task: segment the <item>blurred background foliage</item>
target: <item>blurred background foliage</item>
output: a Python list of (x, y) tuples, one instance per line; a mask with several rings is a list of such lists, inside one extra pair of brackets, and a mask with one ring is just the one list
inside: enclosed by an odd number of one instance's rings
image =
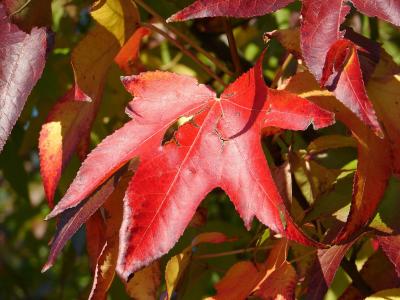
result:
[[(48, 243), (55, 230), (55, 222), (43, 222), (44, 216), (49, 212), (40, 178), (37, 145), (40, 128), (50, 109), (73, 83), (70, 55), (73, 48), (85, 35), (92, 23), (89, 13), (90, 1), (78, 0), (54, 0), (51, 5), (52, 15), (51, 28), (55, 35), (54, 47), (50, 54), (42, 77), (30, 96), (22, 114), (0, 158), (0, 299), (86, 299), (90, 290), (91, 280), (85, 246), (85, 230), (79, 230), (54, 267), (43, 274), (39, 273), (49, 251)], [(250, 233), (246, 229), (222, 190), (214, 190), (203, 203), (200, 211), (208, 217), (203, 227), (190, 227), (172, 252), (162, 259), (163, 267), (170, 257), (185, 248), (197, 233), (209, 231), (220, 231), (239, 238), (237, 242), (202, 246), (197, 249), (198, 253), (214, 253), (243, 248), (265, 238), (269, 231), (256, 221)], [(347, 212), (352, 190), (352, 180), (356, 163), (356, 150), (352, 146), (322, 152), (316, 156), (316, 174), (326, 174), (327, 188), (321, 188), (319, 196), (332, 205), (315, 205), (307, 213), (306, 220), (312, 220), (317, 216), (335, 213), (338, 219)], [(302, 201), (313, 202), (312, 183), (302, 170), (301, 164), (310, 142), (320, 136), (348, 133), (345, 127), (339, 123), (334, 126), (317, 132), (310, 130), (303, 133), (286, 133), (276, 138), (268, 138), (263, 141), (270, 165), (279, 165), (288, 159), (295, 166), (294, 179), (294, 196)], [(278, 29), (295, 27), (298, 23), (300, 0), (273, 14), (247, 20), (231, 20), (243, 68), (248, 70), (264, 47), (263, 33)], [(154, 33), (144, 39), (137, 67), (138, 71), (159, 69), (191, 75), (221, 91), (223, 87), (208, 77), (199, 66), (161, 36)], [(123, 88), (119, 79), (121, 72), (115, 64), (109, 72), (102, 103), (91, 134), (91, 148), (127, 120), (124, 109), (131, 97)], [(214, 293), (213, 286), (233, 263), (252, 255), (244, 253), (206, 260), (196, 260), (191, 264), (189, 274), (186, 279), (183, 299), (197, 299)], [(220, 18), (173, 24), (181, 31), (189, 35), (193, 40), (225, 62), (233, 70), (225, 31)], [(347, 24), (356, 31), (381, 43), (396, 62), (400, 64), (400, 32), (389, 24), (362, 15), (353, 10)], [(266, 81), (270, 84), (287, 55), (282, 47), (276, 41), (270, 41), (264, 68)], [(192, 0), (146, 0), (145, 2), (165, 18), (189, 4)], [(347, 287), (351, 281), (344, 271), (340, 269), (326, 299), (336, 299)], [(60, 198), (75, 175), (79, 165), (79, 158), (75, 157), (65, 171), (57, 192), (56, 199)], [(372, 242), (361, 241), (357, 257), (357, 266), (360, 270), (364, 263), (373, 252)], [(116, 279), (109, 294), (109, 299), (127, 299), (123, 285)], [(399, 182), (393, 179), (383, 204), (393, 202), (400, 188)], [(198, 53), (198, 58), (214, 69), (212, 63)], [(142, 22), (152, 17), (141, 9)], [(221, 74), (225, 81), (234, 80), (225, 74)]]

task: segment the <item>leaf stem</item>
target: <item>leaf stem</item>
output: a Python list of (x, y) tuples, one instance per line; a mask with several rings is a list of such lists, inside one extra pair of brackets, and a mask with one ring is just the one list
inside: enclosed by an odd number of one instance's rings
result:
[(242, 249), (235, 250), (231, 251), (223, 252), (218, 253), (208, 254), (193, 256), (193, 259), (204, 259), (215, 258), (225, 256), (233, 255), (250, 252), (256, 250), (270, 249), (274, 247), (272, 246), (265, 246), (263, 247), (254, 247)]
[(153, 16), (159, 21), (170, 31), (187, 43), (193, 48), (205, 56), (217, 67), (230, 76), (233, 76), (233, 73), (226, 67), (224, 63), (219, 60), (197, 44), (190, 38), (166, 22), (164, 18), (160, 15), (148, 5), (141, 0), (132, 0)]
[(182, 53), (189, 57), (190, 58), (200, 66), (209, 76), (213, 78), (217, 81), (224, 86), (226, 86), (226, 83), (211, 70), (207, 65), (202, 62), (191, 52), (183, 46), (181, 44), (168, 34), (157, 27), (151, 24), (147, 23), (141, 23), (140, 26), (148, 28), (151, 30), (160, 34), (175, 46), (182, 51)]
[(282, 77), (283, 73), (286, 69), (293, 58), (294, 57), (290, 52), (288, 55), (281, 66), (278, 69), (271, 84), (271, 88), (276, 88), (279, 80)]
[(13, 12), (9, 14), (9, 18), (10, 18), (15, 15), (19, 13), (27, 7), (31, 2), (31, 0), (28, 0), (16, 10)]
[(235, 75), (236, 77), (240, 75), (242, 71), (239, 54), (238, 55), (237, 47), (231, 24), (229, 18), (224, 18), (224, 24), (227, 37), (230, 51), (231, 57), (235, 70)]

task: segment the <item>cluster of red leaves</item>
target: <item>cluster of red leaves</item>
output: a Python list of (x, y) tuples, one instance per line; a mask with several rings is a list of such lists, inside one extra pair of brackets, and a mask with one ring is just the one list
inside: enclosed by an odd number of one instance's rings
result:
[[(317, 255), (312, 267), (308, 295), (312, 299), (321, 299), (346, 253), (366, 230), (385, 192), (390, 176), (400, 174), (400, 162), (396, 155), (400, 133), (398, 118), (400, 109), (395, 95), (384, 99), (375, 91), (385, 85), (396, 73), (388, 67), (382, 71), (379, 66), (390, 62), (378, 45), (340, 28), (351, 7), (342, 0), (303, 0), (301, 28), (292, 38), (298, 39), (298, 48), (281, 44), (305, 62), (309, 72), (298, 73), (280, 90), (270, 89), (263, 80), (262, 55), (254, 66), (226, 88), (219, 98), (211, 89), (189, 77), (161, 71), (149, 72), (121, 78), (126, 90), (134, 96), (126, 111), (132, 120), (106, 138), (88, 155), (88, 138), (101, 98), (103, 85), (108, 69), (114, 60), (127, 75), (131, 72), (130, 65), (137, 57), (141, 38), (150, 32), (146, 29), (136, 27), (139, 19), (137, 8), (128, 0), (107, 0), (105, 4), (93, 7), (92, 16), (98, 22), (74, 50), (72, 56), (75, 84), (56, 104), (42, 128), (39, 142), (41, 171), (46, 194), (53, 209), (48, 218), (60, 216), (48, 261), (43, 269), (49, 269), (70, 237), (85, 223), (90, 236), (88, 247), (95, 277), (90, 299), (102, 299), (107, 292), (116, 271), (126, 283), (128, 293), (138, 295), (137, 284), (153, 276), (152, 284), (145, 288), (150, 294), (159, 282), (159, 265), (155, 261), (174, 246), (192, 219), (201, 201), (216, 187), (223, 188), (248, 229), (254, 216), (273, 231), (301, 244), (318, 248)], [(316, 241), (307, 236), (294, 221), (268, 167), (260, 140), (273, 127), (285, 130), (304, 130), (311, 124), (317, 129), (332, 125), (335, 117), (349, 128), (357, 142), (358, 164), (355, 176), (351, 209), (345, 225), (329, 233), (325, 241)], [(0, 84), (0, 148), (2, 148), (45, 64), (46, 42), (46, 29), (33, 29), (29, 35), (21, 31), (7, 19), (4, 7), (0, 3), (0, 78), (10, 77)], [(277, 241), (264, 264), (245, 262), (234, 265), (216, 286), (216, 299), (242, 299), (250, 295), (267, 299), (281, 295), (285, 298), (293, 298), (297, 273), (287, 261), (286, 240)], [(197, 18), (222, 16), (237, 17), (251, 17), (273, 12), (289, 4), (294, 0), (267, 1), (246, 0), (197, 0), (190, 6), (170, 17), (168, 21), (182, 21)], [(351, 0), (352, 4), (361, 12), (400, 26), (400, 2), (395, 0), (378, 1)], [(63, 198), (54, 206), (54, 195), (63, 170), (74, 152), (79, 152), (84, 163)], [(376, 234), (376, 239), (391, 262), (400, 272), (398, 237)], [(213, 234), (193, 242), (192, 248), (199, 243), (219, 243), (229, 241), (226, 237)], [(180, 277), (171, 271), (166, 279), (169, 297)], [(166, 132), (179, 120), (179, 126), (171, 140), (163, 142)], [(238, 286), (239, 280), (248, 272), (258, 275)], [(112, 19), (119, 24), (103, 28)], [(190, 247), (181, 257), (190, 255)], [(98, 211), (101, 206), (106, 218)], [(88, 48), (95, 50), (88, 55)], [(128, 280), (135, 273), (134, 279)]]

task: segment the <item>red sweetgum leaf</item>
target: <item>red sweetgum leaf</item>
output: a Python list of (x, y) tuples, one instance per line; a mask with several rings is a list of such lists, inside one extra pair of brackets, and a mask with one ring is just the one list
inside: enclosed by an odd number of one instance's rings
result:
[(330, 1), (324, 0), (303, 0), (301, 13), (302, 17), (301, 24), (301, 45), (302, 55), (308, 68), (318, 81), (322, 76), (322, 70), (325, 63), (326, 54), (327, 54), (332, 44), (343, 37), (344, 33), (339, 30), (339, 26), (344, 22), (346, 16), (350, 10), (349, 6), (344, 4), (342, 0), (334, 0)]
[[(141, 163), (128, 188), (125, 200), (125, 217), (121, 229), (121, 249), (119, 257), (118, 272), (124, 277), (162, 255), (172, 248), (187, 226), (200, 202), (213, 188), (220, 187), (229, 195), (248, 229), (254, 216), (275, 231), (285, 233), (290, 238), (307, 244), (311, 242), (299, 230), (285, 209), (284, 203), (277, 190), (267, 166), (260, 142), (262, 128), (267, 124), (295, 130), (305, 129), (312, 121), (317, 128), (332, 123), (332, 116), (292, 94), (283, 91), (279, 92), (266, 87), (261, 74), (261, 59), (256, 67), (243, 75), (225, 90), (220, 99), (211, 98), (203, 109), (193, 116), (192, 121), (180, 127), (176, 133), (174, 140), (160, 148), (152, 149), (151, 154), (141, 155)], [(304, 106), (309, 106), (309, 110), (303, 111)], [(301, 114), (303, 119), (299, 121)]]
[(354, 241), (343, 245), (339, 245), (333, 246), (328, 249), (317, 249), (317, 256), (316, 260), (310, 270), (310, 280), (308, 283), (308, 290), (306, 299), (313, 300), (317, 300), (322, 299), (331, 284), (338, 269), (342, 260), (347, 252), (352, 246), (354, 243)]
[(186, 113), (190, 115), (200, 110), (214, 94), (210, 89), (203, 85), (199, 84), (192, 78), (177, 75), (172, 73), (155, 71), (141, 74), (137, 76), (125, 77), (121, 80), (128, 91), (136, 96), (129, 106), (128, 113), (135, 117), (113, 134), (104, 139), (88, 156), (82, 165), (74, 181), (63, 198), (49, 215), (48, 218), (54, 217), (66, 209), (76, 206), (121, 167), (134, 157), (146, 152), (146, 149), (160, 147), (165, 132), (176, 119)]
[(30, 34), (26, 34), (15, 25), (10, 22), (6, 14), (4, 5), (0, 2), (0, 106), (0, 153), (5, 143), (23, 108), (28, 97), (36, 83), (41, 76), (45, 65), (46, 45), (46, 30), (43, 28), (33, 28)]
[(351, 41), (344, 39), (339, 39), (332, 45), (327, 54), (321, 80), (321, 86), (327, 86), (329, 90), (333, 90), (335, 96), (361, 120), (370, 127), (378, 136), (383, 137), (383, 133), (376, 116), (373, 106), (369, 99), (364, 86), (359, 59), (355, 45)]
[(359, 59), (355, 45), (350, 41), (343, 39), (344, 33), (339, 30), (340, 25), (344, 20), (346, 15), (349, 11), (349, 7), (341, 0), (325, 1), (317, 1), (303, 0), (301, 31), (301, 43), (302, 53), (306, 64), (317, 80), (320, 80), (322, 86), (328, 86), (329, 90), (334, 91), (335, 96), (358, 117), (375, 131), (378, 136), (384, 136), (377, 119), (372, 105), (366, 93), (362, 76), (361, 67)]
[(167, 21), (169, 22), (182, 21), (198, 18), (223, 16), (230, 17), (237, 17), (244, 18), (263, 15), (277, 10), (286, 6), (295, 0), (274, 0), (276, 1), (266, 0), (262, 1), (256, 0), (196, 0), (194, 3), (170, 17)]
[(397, 26), (400, 26), (400, 2), (396, 0), (350, 0), (360, 12), (369, 16), (373, 17), (377, 17), (381, 19), (392, 23)]
[(335, 239), (334, 243), (343, 242), (354, 237), (364, 230), (375, 213), (384, 194), (390, 177), (392, 173), (392, 155), (388, 138), (381, 139), (377, 136), (366, 126), (358, 119), (329, 92), (321, 90), (318, 84), (308, 71), (298, 74), (292, 78), (286, 87), (286, 89), (307, 98), (311, 101), (324, 108), (335, 113), (336, 118), (342, 122), (352, 131), (353, 137), (357, 140), (358, 148), (358, 163), (354, 181), (352, 203), (350, 213), (346, 223), (339, 235)]
[[(124, 221), (121, 228), (118, 272), (124, 278), (167, 252), (171, 249), (186, 228), (202, 199), (214, 188), (220, 187), (229, 195), (248, 229), (253, 217), (257, 218), (276, 232), (284, 233), (289, 238), (305, 244), (317, 245), (307, 238), (293, 222), (284, 205), (271, 176), (260, 142), (262, 129), (266, 126), (278, 126), (285, 129), (305, 130), (312, 122), (317, 129), (334, 123), (333, 115), (289, 92), (269, 89), (262, 79), (261, 58), (255, 67), (231, 84), (218, 100), (212, 91), (190, 78), (165, 72), (149, 72), (123, 79), (126, 89), (136, 96), (131, 103), (129, 114), (135, 118), (103, 141), (86, 159), (66, 194), (48, 217), (52, 217), (78, 204), (128, 160), (140, 156), (140, 165), (127, 190), (124, 200)], [(192, 117), (191, 121), (180, 127), (171, 141), (161, 146), (164, 133), (181, 116)]]

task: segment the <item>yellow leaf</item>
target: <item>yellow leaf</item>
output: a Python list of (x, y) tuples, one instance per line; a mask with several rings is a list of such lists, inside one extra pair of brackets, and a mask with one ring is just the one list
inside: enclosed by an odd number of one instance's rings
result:
[(192, 252), (190, 247), (184, 251), (173, 257), (169, 260), (166, 266), (165, 275), (166, 286), (167, 288), (168, 299), (171, 299), (173, 293), (184, 273), (190, 262)]
[(137, 8), (131, 0), (100, 0), (93, 5), (91, 12), (92, 16), (96, 22), (94, 26), (80, 43), (74, 49), (72, 55), (72, 63), (74, 71), (76, 85), (78, 86), (78, 90), (82, 91), (85, 95), (93, 99), (97, 91), (103, 84), (106, 74), (114, 59), (121, 47), (129, 38), (135, 30), (139, 21), (139, 16)]
[(147, 267), (135, 273), (126, 285), (126, 290), (128, 294), (132, 299), (145, 300), (153, 300), (157, 299), (157, 294), (158, 288), (160, 284), (161, 271), (160, 270), (159, 261), (156, 261)]

